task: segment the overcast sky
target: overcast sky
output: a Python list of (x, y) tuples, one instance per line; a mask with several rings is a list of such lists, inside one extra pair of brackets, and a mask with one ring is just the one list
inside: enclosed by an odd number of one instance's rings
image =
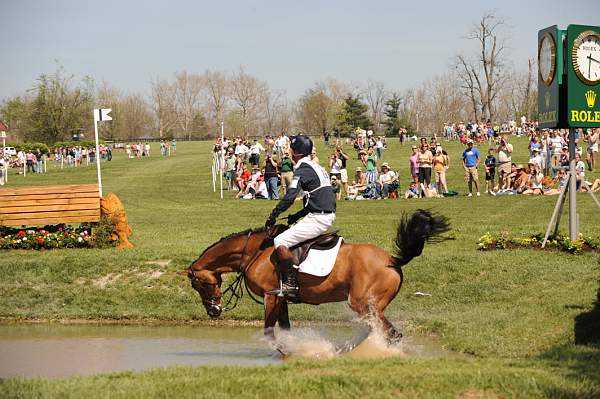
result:
[(268, 82), (272, 89), (286, 91), (288, 98), (295, 98), (320, 79), (333, 78), (357, 85), (371, 79), (383, 81), (388, 88), (399, 90), (409, 88), (448, 70), (451, 57), (458, 52), (468, 53), (473, 47), (464, 37), (475, 22), (487, 11), (493, 10), (509, 22), (510, 61), (525, 69), (528, 57), (536, 57), (537, 30), (555, 24), (564, 29), (569, 23), (600, 25), (600, 0), (568, 1), (564, 0), (440, 1), (341, 1), (284, 0), (274, 1), (168, 1), (82, 0), (64, 1), (2, 0), (2, 17), (0, 24), (0, 100), (17, 95), (32, 87), (40, 74), (54, 72), (57, 61), (78, 78), (89, 75), (99, 82), (104, 81), (127, 92), (149, 93), (151, 78), (158, 77), (170, 79), (176, 71), (202, 72), (207, 69), (232, 71), (242, 64), (247, 71)]

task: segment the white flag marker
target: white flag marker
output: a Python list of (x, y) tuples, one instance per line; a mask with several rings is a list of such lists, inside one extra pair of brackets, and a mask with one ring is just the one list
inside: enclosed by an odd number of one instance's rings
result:
[(107, 109), (94, 109), (94, 118), (95, 122), (104, 121), (108, 121), (112, 120), (112, 117), (108, 114), (113, 110), (109, 108)]
[(96, 157), (97, 171), (99, 191), (99, 196), (102, 197), (103, 195), (102, 188), (102, 184), (100, 162), (99, 142), (98, 127), (98, 122), (109, 121), (113, 118), (108, 114), (113, 110), (109, 108), (107, 109), (93, 109), (94, 118), (95, 136)]

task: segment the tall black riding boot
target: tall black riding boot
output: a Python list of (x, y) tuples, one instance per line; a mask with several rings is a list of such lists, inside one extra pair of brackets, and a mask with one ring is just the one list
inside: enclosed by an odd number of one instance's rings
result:
[(278, 260), (278, 266), (280, 273), (282, 284), (282, 288), (281, 293), (285, 296), (291, 299), (296, 299), (298, 296), (298, 290), (299, 290), (297, 277), (298, 273), (298, 268), (293, 265), (293, 256), (287, 247), (281, 246), (276, 249)]

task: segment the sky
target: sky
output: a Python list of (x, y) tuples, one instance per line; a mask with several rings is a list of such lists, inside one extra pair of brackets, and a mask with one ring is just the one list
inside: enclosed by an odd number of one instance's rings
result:
[(507, 21), (505, 34), (509, 41), (508, 57), (516, 67), (525, 70), (528, 58), (536, 57), (537, 30), (555, 24), (564, 29), (569, 24), (600, 25), (600, 0), (561, 0), (443, 1), (433, 0), (425, 1), (283, 0), (209, 1), (43, 0), (0, 0), (2, 15), (0, 24), (0, 100), (19, 95), (33, 87), (38, 75), (54, 72), (59, 64), (78, 80), (89, 74), (99, 83), (104, 81), (128, 93), (150, 94), (150, 83), (154, 78), (170, 79), (177, 71), (202, 72), (206, 70), (235, 71), (242, 65), (246, 71), (267, 82), (273, 90), (285, 92), (288, 98), (295, 99), (318, 81), (333, 78), (357, 87), (370, 79), (384, 82), (387, 88), (398, 91), (418, 87), (422, 82), (449, 71), (452, 57), (458, 53), (471, 54), (475, 45), (464, 37), (485, 12), (492, 11)]

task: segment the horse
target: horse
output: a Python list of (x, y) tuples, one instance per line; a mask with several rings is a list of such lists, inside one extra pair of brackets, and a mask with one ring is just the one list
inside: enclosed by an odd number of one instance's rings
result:
[[(405, 214), (400, 216), (395, 239), (395, 253), (391, 255), (383, 249), (375, 245), (342, 243), (332, 270), (327, 276), (320, 277), (299, 273), (299, 300), (303, 303), (317, 305), (322, 303), (347, 301), (350, 307), (361, 317), (374, 316), (379, 320), (389, 342), (396, 342), (403, 336), (384, 315), (385, 309), (398, 293), (403, 281), (402, 267), (421, 254), (426, 241), (441, 241), (449, 238), (440, 235), (450, 230), (449, 222), (444, 216), (431, 214), (428, 210), (419, 209), (409, 216)], [(288, 304), (285, 298), (268, 293), (279, 283), (272, 238), (286, 229), (286, 225), (277, 225), (271, 228), (250, 229), (224, 237), (204, 250), (184, 273), (189, 278), (193, 289), (197, 291), (208, 315), (212, 318), (218, 318), (222, 311), (222, 274), (235, 272), (245, 280), (246, 288), (250, 293), (263, 298), (264, 308), (264, 335), (274, 340), (274, 327), (277, 322), (283, 331), (291, 328), (288, 313)]]

